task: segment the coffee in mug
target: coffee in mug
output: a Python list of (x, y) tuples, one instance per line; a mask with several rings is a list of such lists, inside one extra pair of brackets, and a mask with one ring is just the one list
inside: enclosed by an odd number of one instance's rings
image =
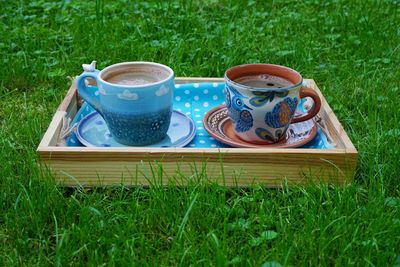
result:
[(251, 75), (240, 77), (236, 79), (235, 80), (236, 83), (242, 84), (246, 86), (258, 88), (281, 88), (288, 87), (293, 85), (294, 84), (290, 81), (278, 76), (265, 74), (261, 74), (257, 75)]

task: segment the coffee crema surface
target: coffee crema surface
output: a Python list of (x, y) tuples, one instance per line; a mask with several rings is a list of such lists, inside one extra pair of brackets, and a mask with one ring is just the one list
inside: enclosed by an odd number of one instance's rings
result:
[(106, 80), (107, 82), (115, 84), (126, 85), (145, 85), (153, 83), (160, 81), (160, 79), (158, 79), (153, 76), (143, 72), (144, 73), (136, 73), (127, 72), (123, 73), (120, 73), (112, 76)]
[(293, 86), (291, 85), (295, 85), (290, 81), (278, 76), (267, 74), (260, 74), (256, 75), (249, 75), (240, 77), (234, 80), (234, 82), (247, 86), (251, 87), (262, 88), (283, 88)]
[(102, 79), (109, 83), (121, 85), (129, 85), (133, 86), (148, 85), (154, 83), (159, 82), (168, 78), (170, 74), (167, 70), (153, 66), (150, 67), (138, 65), (136, 66), (123, 66), (107, 71), (102, 75)]

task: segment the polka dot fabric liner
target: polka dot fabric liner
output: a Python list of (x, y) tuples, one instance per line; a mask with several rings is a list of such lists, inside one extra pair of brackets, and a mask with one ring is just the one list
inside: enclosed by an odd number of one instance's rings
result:
[[(196, 137), (185, 147), (200, 148), (215, 148), (230, 147), (219, 142), (209, 135), (204, 128), (203, 121), (204, 115), (212, 108), (224, 103), (224, 83), (207, 83), (199, 83), (175, 84), (173, 108), (191, 117), (195, 124), (196, 128)], [(321, 129), (318, 129), (317, 136), (310, 142), (303, 146), (303, 148), (316, 148), (325, 149), (333, 147), (328, 141)], [(87, 115), (94, 111), (92, 107), (86, 103), (84, 103), (76, 115), (72, 123), (74, 125)], [(74, 132), (66, 139), (67, 146), (83, 146), (78, 140)], [(300, 110), (302, 108), (303, 101), (299, 106)]]

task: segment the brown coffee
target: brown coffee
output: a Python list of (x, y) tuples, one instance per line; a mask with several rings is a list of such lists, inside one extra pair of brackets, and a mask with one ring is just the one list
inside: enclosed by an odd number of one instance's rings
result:
[(243, 76), (236, 79), (233, 81), (235, 82), (246, 86), (260, 88), (282, 88), (289, 87), (295, 84), (292, 83), (292, 82), (285, 79), (281, 77), (268, 74), (260, 74), (256, 75), (253, 75)]
[(157, 66), (147, 66), (144, 64), (138, 64), (134, 66), (119, 66), (107, 71), (106, 70), (102, 76), (102, 79), (109, 83), (123, 85), (134, 85), (132, 86), (141, 85), (146, 85), (158, 82), (167, 79), (170, 73), (162, 68)]
[(153, 76), (148, 74), (149, 73), (131, 73), (128, 72), (124, 73), (120, 73), (113, 76), (107, 79), (106, 81), (110, 83), (124, 85), (144, 85), (154, 83), (160, 80), (158, 80), (158, 79)]

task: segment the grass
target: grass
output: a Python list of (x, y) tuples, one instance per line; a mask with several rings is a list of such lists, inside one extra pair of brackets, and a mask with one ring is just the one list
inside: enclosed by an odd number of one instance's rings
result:
[[(21, 265), (139, 265), (296, 266), (309, 265), (400, 266), (400, 260), (400, 109), (399, 105), (400, 87), (400, 5), (398, 1), (322, 1), (314, 0), (292, 1), (170, 1), (166, 2), (94, 1), (21, 1), (1, 1), (0, 28), (0, 163), (0, 266)], [(228, 67), (242, 63), (266, 62), (285, 65), (297, 69), (306, 77), (315, 79), (360, 153), (355, 183), (345, 187), (314, 185), (298, 188), (273, 190), (257, 186), (247, 189), (227, 189), (213, 184), (191, 185), (185, 188), (169, 187), (95, 189), (91, 191), (71, 190), (57, 187), (49, 177), (44, 177), (36, 167), (37, 159), (35, 150), (69, 84), (68, 76), (80, 74), (82, 63), (88, 63), (97, 59), (99, 69), (120, 61), (143, 60), (164, 63), (173, 68), (177, 76), (221, 76)]]

